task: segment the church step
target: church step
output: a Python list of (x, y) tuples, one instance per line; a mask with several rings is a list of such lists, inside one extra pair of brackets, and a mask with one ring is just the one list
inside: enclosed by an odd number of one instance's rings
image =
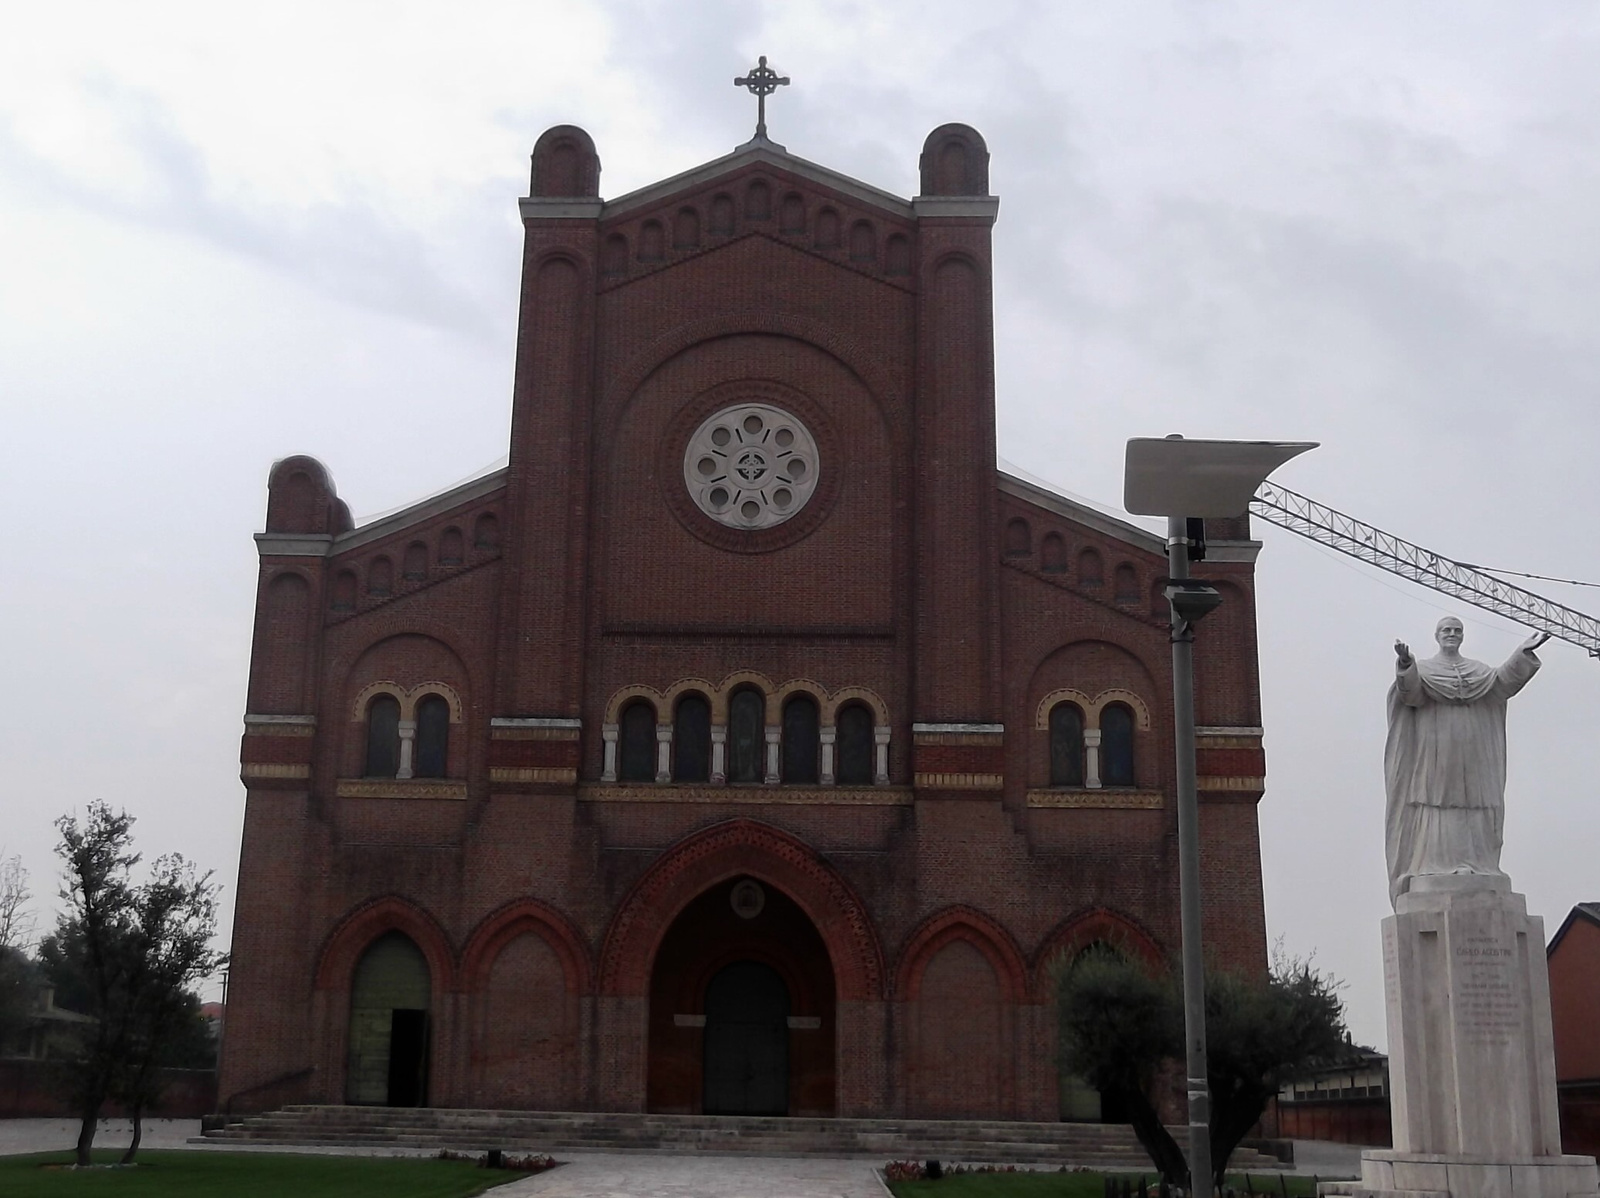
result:
[[(1007, 1122), (987, 1120), (848, 1119), (671, 1115), (609, 1112), (551, 1112), (298, 1105), (250, 1118), (206, 1135), (205, 1140), (426, 1149), (444, 1147), (479, 1151), (491, 1147), (623, 1151), (903, 1158), (1137, 1169), (1151, 1167), (1131, 1128), (1124, 1125)], [(1272, 1168), (1274, 1159), (1246, 1149), (1235, 1155), (1235, 1165)]]

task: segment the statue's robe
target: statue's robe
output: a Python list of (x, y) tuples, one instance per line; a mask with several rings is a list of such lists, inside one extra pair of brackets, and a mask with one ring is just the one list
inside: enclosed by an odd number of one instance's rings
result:
[(1505, 877), (1499, 867), (1503, 827), (1506, 766), (1506, 704), (1536, 673), (1541, 663), (1531, 650), (1520, 649), (1498, 668), (1468, 658), (1440, 655), (1399, 668), (1388, 696), (1389, 729), (1385, 757), (1387, 800), (1386, 843), (1392, 900), (1406, 892), (1413, 877), (1430, 874), (1480, 874)]

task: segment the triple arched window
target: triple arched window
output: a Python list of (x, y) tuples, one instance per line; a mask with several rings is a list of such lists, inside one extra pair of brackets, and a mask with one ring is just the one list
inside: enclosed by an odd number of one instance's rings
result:
[(716, 722), (712, 700), (697, 691), (681, 694), (671, 708), (671, 724), (658, 723), (658, 706), (644, 695), (627, 701), (614, 724), (606, 726), (604, 779), (623, 782), (824, 785), (870, 785), (887, 781), (887, 729), (879, 728), (872, 707), (855, 700), (837, 708), (832, 725), (823, 724), (823, 706), (812, 693), (793, 692), (782, 701), (776, 726), (767, 725), (768, 697), (754, 685), (741, 685), (728, 696), (723, 722)]
[(1112, 702), (1100, 707), (1091, 720), (1077, 703), (1065, 699), (1051, 707), (1048, 721), (1049, 785), (1053, 787), (1136, 787), (1135, 744), (1136, 716), (1126, 703)]

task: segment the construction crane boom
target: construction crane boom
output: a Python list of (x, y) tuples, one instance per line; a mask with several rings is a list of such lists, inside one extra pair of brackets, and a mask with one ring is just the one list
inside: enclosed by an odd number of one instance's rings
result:
[(1469, 564), (1446, 558), (1269, 481), (1263, 483), (1250, 506), (1251, 514), (1382, 569), (1586, 649), (1591, 656), (1600, 657), (1600, 620), (1503, 580)]

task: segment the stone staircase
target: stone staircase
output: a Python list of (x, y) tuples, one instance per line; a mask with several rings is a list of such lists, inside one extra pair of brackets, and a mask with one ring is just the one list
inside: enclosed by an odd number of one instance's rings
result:
[[(481, 1151), (488, 1149), (551, 1152), (571, 1150), (680, 1152), (905, 1159), (1140, 1170), (1152, 1165), (1127, 1125), (953, 1120), (857, 1119), (669, 1115), (630, 1113), (543, 1112), (318, 1105), (293, 1105), (206, 1133), (198, 1142), (246, 1142)], [(1276, 1169), (1277, 1159), (1242, 1147), (1233, 1157), (1236, 1168)]]

